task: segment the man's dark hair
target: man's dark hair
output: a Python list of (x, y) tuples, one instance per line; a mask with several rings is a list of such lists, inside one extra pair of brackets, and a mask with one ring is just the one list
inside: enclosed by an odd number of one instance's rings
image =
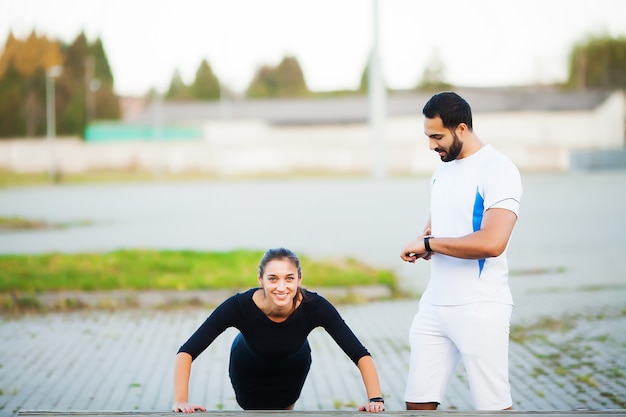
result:
[(454, 129), (461, 123), (465, 123), (468, 127), (470, 131), (473, 130), (472, 121), (472, 115), (471, 108), (465, 100), (457, 94), (453, 92), (440, 92), (429, 99), (422, 111), (425, 117), (430, 119), (440, 117), (445, 128)]

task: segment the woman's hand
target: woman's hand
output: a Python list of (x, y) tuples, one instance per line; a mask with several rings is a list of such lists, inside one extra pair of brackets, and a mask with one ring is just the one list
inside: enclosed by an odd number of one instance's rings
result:
[(381, 412), (385, 411), (385, 406), (383, 402), (368, 402), (366, 405), (359, 407), (359, 411), (374, 412)]
[(176, 402), (173, 406), (173, 412), (193, 413), (197, 411), (206, 411), (206, 408), (199, 405), (192, 404), (185, 402)]

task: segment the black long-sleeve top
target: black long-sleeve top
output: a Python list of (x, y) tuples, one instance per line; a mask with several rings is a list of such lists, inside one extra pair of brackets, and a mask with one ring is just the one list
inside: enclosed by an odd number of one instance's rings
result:
[(255, 304), (252, 297), (257, 288), (253, 288), (244, 292), (233, 295), (216, 308), (196, 331), (180, 348), (178, 352), (186, 352), (194, 359), (199, 355), (223, 332), (230, 327), (235, 327), (241, 332), (250, 348), (258, 355), (269, 359), (282, 357), (295, 353), (301, 349), (311, 331), (318, 326), (323, 327), (355, 364), (361, 357), (371, 355), (347, 325), (334, 306), (324, 298), (316, 293), (304, 290), (304, 298), (297, 309), (284, 321), (279, 323), (270, 320)]

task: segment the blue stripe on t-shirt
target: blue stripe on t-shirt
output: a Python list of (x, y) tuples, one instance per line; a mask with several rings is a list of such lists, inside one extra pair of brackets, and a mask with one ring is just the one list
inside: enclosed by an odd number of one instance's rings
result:
[[(477, 186), (476, 192), (472, 218), (473, 226), (473, 232), (479, 231), (481, 226), (484, 212), (484, 200), (479, 191)], [(485, 263), (485, 259), (478, 259), (479, 267), (479, 277), (482, 272)]]

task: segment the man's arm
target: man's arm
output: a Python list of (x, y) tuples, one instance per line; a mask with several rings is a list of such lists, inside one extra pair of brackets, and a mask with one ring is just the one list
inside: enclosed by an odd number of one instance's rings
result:
[[(481, 259), (498, 256), (503, 253), (508, 243), (517, 219), (516, 214), (510, 210), (498, 208), (493, 208), (486, 211), (483, 218), (480, 230), (462, 237), (455, 238), (435, 236), (428, 241), (433, 253), (439, 253), (458, 258), (467, 259)], [(412, 242), (406, 245), (401, 254), (401, 258), (408, 262), (414, 262), (419, 258), (429, 259), (424, 243), (423, 238), (428, 233), (425, 233)]]

